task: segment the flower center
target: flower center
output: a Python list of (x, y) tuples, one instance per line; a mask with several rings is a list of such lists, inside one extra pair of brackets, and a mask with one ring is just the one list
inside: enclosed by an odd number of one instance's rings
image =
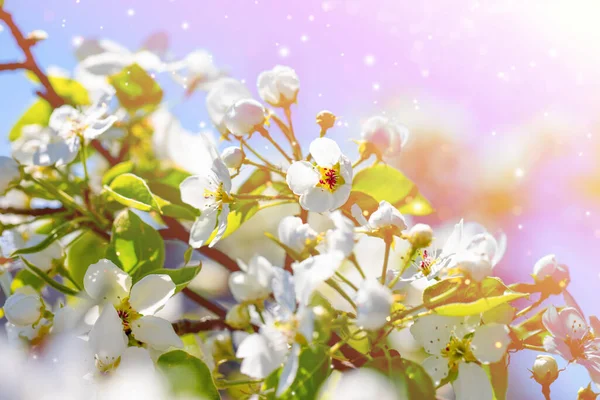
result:
[(572, 357), (571, 361), (581, 359), (586, 359), (585, 348), (585, 344), (587, 336), (581, 339), (574, 339), (569, 336), (566, 336), (565, 343), (568, 347), (571, 353)]
[(459, 339), (453, 336), (450, 340), (447, 345), (442, 351), (442, 356), (448, 358), (448, 362), (450, 369), (462, 361), (469, 362), (477, 361), (471, 351), (470, 344), (470, 339)]
[(122, 321), (124, 331), (128, 336), (131, 332), (131, 322), (135, 321), (141, 317), (141, 315), (133, 309), (129, 303), (128, 299), (125, 299), (116, 309), (119, 317)]
[(275, 323), (275, 325), (285, 337), (290, 345), (295, 344), (293, 343), (307, 344), (307, 340), (299, 331), (299, 323), (298, 319), (294, 315), (290, 320), (284, 321), (279, 321)]
[(430, 256), (427, 250), (423, 250), (422, 254), (422, 258), (420, 262), (419, 263), (419, 268), (423, 273), (426, 276), (430, 274), (432, 266), (436, 263), (434, 257)]
[(331, 168), (318, 166), (318, 171), (320, 175), (320, 178), (317, 186), (324, 188), (332, 192), (333, 192), (346, 182), (340, 174), (340, 165), (339, 163)]
[(206, 189), (204, 191), (204, 199), (208, 199), (212, 198), (215, 203), (230, 203), (234, 201), (233, 197), (226, 192), (223, 188), (223, 184), (221, 181), (218, 188), (214, 191)]

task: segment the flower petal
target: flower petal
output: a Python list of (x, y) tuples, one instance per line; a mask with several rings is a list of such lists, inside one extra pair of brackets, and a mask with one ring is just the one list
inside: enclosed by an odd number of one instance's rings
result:
[(287, 271), (281, 268), (274, 269), (272, 284), (273, 294), (277, 303), (284, 308), (290, 313), (294, 313), (296, 309), (296, 301), (293, 276)]
[(488, 376), (482, 367), (474, 363), (460, 363), (459, 366), (458, 378), (452, 384), (455, 394), (457, 400), (493, 400), (493, 390)]
[(201, 216), (197, 218), (192, 227), (190, 231), (190, 236), (189, 243), (192, 247), (197, 248), (201, 248), (210, 237), (216, 226), (218, 210), (212, 208), (208, 208), (202, 212)]
[(319, 181), (319, 175), (313, 166), (313, 165), (305, 161), (296, 161), (288, 168), (286, 176), (286, 181), (290, 189), (297, 195), (301, 195), (307, 192), (316, 186)]
[(571, 338), (577, 340), (581, 339), (588, 334), (589, 328), (585, 320), (581, 314), (574, 308), (570, 307), (564, 307), (559, 313), (559, 317), (563, 326), (566, 330), (566, 334)]
[(449, 370), (448, 359), (440, 356), (436, 355), (427, 358), (422, 362), (422, 366), (430, 376), (434, 382), (434, 385), (438, 385), (442, 380), (448, 376)]
[(263, 327), (260, 333), (250, 335), (245, 338), (239, 346), (235, 356), (243, 359), (240, 368), (240, 372), (253, 378), (262, 379), (281, 366), (287, 353), (287, 342), (283, 335), (277, 336), (266, 333)]
[(333, 140), (328, 138), (322, 137), (324, 138), (317, 138), (311, 142), (309, 150), (316, 163), (320, 166), (325, 167), (332, 167), (338, 163), (342, 154), (341, 150), (337, 143)]
[(117, 371), (118, 374), (127, 376), (132, 373), (138, 373), (142, 372), (151, 373), (155, 371), (155, 367), (149, 352), (147, 349), (140, 347), (128, 347), (123, 353)]
[(117, 120), (117, 116), (108, 116), (107, 118), (96, 120), (88, 126), (85, 130), (83, 134), (86, 140), (91, 140), (95, 139), (108, 130)]
[(216, 177), (212, 171), (208, 170), (203, 173), (203, 174), (191, 176), (185, 179), (180, 185), (181, 197), (182, 201), (202, 211), (209, 206), (215, 204), (214, 197), (206, 195), (206, 191), (215, 191), (218, 187), (218, 183)]
[(560, 339), (565, 339), (567, 334), (566, 326), (564, 326), (563, 322), (560, 317), (558, 312), (554, 306), (550, 305), (547, 310), (542, 317), (542, 322), (544, 326), (551, 334), (553, 336)]
[(330, 207), (330, 211), (336, 210), (341, 207), (347, 202), (351, 192), (352, 187), (351, 183), (347, 183), (337, 188), (332, 194), (334, 198)]
[(498, 324), (490, 324), (488, 325), (482, 325), (476, 329), (471, 343), (471, 347), (474, 355), (481, 363), (494, 363), (500, 361), (505, 354), (508, 344), (511, 342), (506, 325)]
[(120, 269), (112, 262), (106, 259), (102, 259), (96, 263), (89, 266), (84, 279), (84, 288), (87, 294), (94, 300), (106, 300), (115, 305), (119, 304), (122, 300), (128, 297), (132, 282), (132, 278), (127, 273)]
[(301, 195), (299, 200), (300, 204), (304, 209), (315, 212), (321, 213), (335, 209), (333, 207), (334, 199), (333, 195), (330, 191), (323, 189), (319, 187), (312, 187), (309, 191), (302, 195)]
[(49, 122), (49, 127), (55, 131), (59, 132), (65, 128), (65, 124), (70, 124), (70, 121), (78, 119), (81, 116), (80, 112), (73, 107), (68, 105), (63, 105), (53, 111), (50, 117)]
[(223, 204), (219, 213), (217, 223), (217, 232), (215, 236), (209, 245), (209, 247), (212, 247), (218, 243), (226, 232), (227, 228), (228, 217), (230, 212), (230, 208), (229, 204)]
[(129, 301), (134, 310), (143, 315), (152, 315), (164, 307), (168, 300), (172, 297), (175, 292), (176, 286), (169, 275), (163, 274), (153, 274), (145, 276), (132, 287)]
[(546, 336), (543, 341), (543, 346), (546, 351), (550, 353), (559, 355), (566, 360), (571, 361), (573, 357), (569, 347), (564, 341), (563, 339), (556, 337), (550, 336)]
[(419, 318), (410, 328), (411, 333), (416, 341), (423, 346), (426, 352), (433, 355), (439, 355), (442, 350), (446, 347), (452, 335), (460, 326), (465, 324), (465, 319), (462, 317), (450, 317), (433, 314)]
[(294, 272), (294, 276), (296, 293), (296, 298), (299, 303), (304, 305), (308, 303), (313, 293), (318, 286), (326, 280), (332, 277), (341, 264), (344, 258), (343, 254), (339, 252), (322, 254), (308, 258), (300, 263), (295, 263), (292, 267)]
[(286, 361), (283, 368), (280, 376), (278, 385), (276, 393), (276, 397), (281, 396), (292, 384), (295, 380), (299, 365), (299, 357), (301, 349), (300, 345), (294, 344)]
[(148, 315), (140, 318), (132, 322), (131, 325), (132, 333), (136, 340), (138, 340), (159, 351), (165, 351), (172, 347), (183, 348), (183, 343), (179, 337), (175, 332), (170, 322), (162, 318)]
[(113, 306), (108, 303), (104, 308), (98, 319), (89, 333), (89, 342), (97, 360), (106, 366), (113, 364), (123, 353), (127, 347), (127, 337), (124, 332), (122, 322)]

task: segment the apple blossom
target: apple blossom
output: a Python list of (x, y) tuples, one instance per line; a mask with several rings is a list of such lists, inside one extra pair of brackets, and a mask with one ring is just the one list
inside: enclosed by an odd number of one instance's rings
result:
[(275, 107), (281, 107), (285, 108), (296, 102), (297, 95), (299, 90), (299, 79), (296, 73), (292, 68), (285, 66), (277, 65), (272, 70), (264, 71), (258, 76), (257, 85), (260, 97), (265, 101)]
[(69, 105), (64, 105), (54, 110), (50, 116), (49, 127), (58, 133), (65, 140), (70, 152), (76, 152), (79, 148), (82, 141), (90, 141), (98, 138), (112, 126), (118, 119), (113, 115), (105, 117), (108, 108), (108, 103), (115, 92), (105, 91), (97, 101), (82, 112)]
[(321, 254), (307, 258), (301, 262), (292, 264), (292, 268), (294, 273), (294, 280), (297, 300), (302, 304), (308, 304), (311, 296), (318, 286), (333, 276), (338, 269), (345, 258), (343, 253), (339, 251), (335, 251), (330, 253)]
[(418, 223), (410, 228), (407, 234), (408, 239), (411, 244), (414, 248), (424, 248), (428, 247), (433, 239), (433, 232), (432, 227), (426, 224)]
[(393, 295), (391, 290), (376, 280), (365, 279), (361, 284), (355, 298), (355, 303), (357, 307), (357, 315), (356, 322), (357, 326), (362, 327), (368, 330), (377, 330), (384, 326), (390, 314), (390, 310), (393, 302)]
[(241, 270), (232, 273), (229, 278), (229, 287), (234, 298), (239, 302), (246, 302), (261, 301), (267, 298), (271, 293), (271, 283), (275, 268), (267, 259), (259, 255), (255, 255), (248, 264), (238, 259), (238, 264)]
[[(506, 353), (507, 347), (511, 341), (506, 325), (496, 324), (479, 325), (479, 317), (451, 317), (432, 314), (420, 318), (411, 326), (410, 330), (413, 336), (431, 356), (423, 361), (422, 365), (437, 385), (448, 376), (450, 370), (458, 368), (458, 380), (453, 383), (458, 400), (475, 398), (492, 400), (492, 390), (490, 382), (484, 370), (477, 363), (494, 363), (500, 361)], [(472, 381), (477, 384), (466, 385)], [(482, 375), (485, 379), (481, 380)]]
[(360, 207), (356, 204), (351, 207), (351, 211), (353, 216), (366, 231), (366, 233), (385, 236), (389, 237), (393, 235), (401, 236), (401, 232), (407, 228), (406, 221), (400, 212), (392, 205), (384, 200), (379, 203), (378, 209), (371, 214), (368, 221), (366, 220)]
[(362, 132), (363, 142), (360, 149), (361, 157), (368, 158), (371, 154), (375, 154), (378, 159), (397, 156), (401, 151), (407, 141), (409, 136), (409, 132), (407, 128), (393, 121), (386, 117), (380, 116), (370, 117), (363, 125)]
[(559, 374), (558, 367), (556, 360), (552, 356), (544, 355), (538, 355), (533, 365), (532, 370), (532, 376), (539, 384), (544, 385), (549, 385), (553, 383), (557, 378)]
[(543, 257), (536, 262), (533, 268), (533, 276), (536, 282), (542, 282), (548, 279), (559, 285), (559, 290), (565, 288), (568, 284), (570, 280), (569, 268), (566, 265), (558, 264), (555, 255), (551, 254)]
[(401, 398), (390, 380), (386, 379), (384, 375), (371, 369), (355, 369), (342, 374), (340, 378), (333, 380), (333, 376), (321, 387), (319, 398), (334, 400), (362, 400), (366, 399), (389, 400), (395, 400)]
[(0, 156), (0, 193), (4, 193), (8, 188), (10, 184), (17, 180), (20, 176), (20, 172), (18, 164), (11, 158), (3, 156)]
[(348, 199), (350, 194), (353, 174), (350, 161), (343, 155), (337, 143), (328, 138), (317, 138), (310, 144), (310, 152), (317, 165), (314, 165), (306, 161), (296, 161), (288, 168), (286, 179), (288, 185), (295, 194), (300, 196), (300, 205), (306, 210), (318, 212), (332, 211), (342, 206)]
[(226, 166), (231, 169), (238, 170), (243, 163), (245, 157), (243, 152), (241, 148), (236, 146), (231, 146), (224, 149), (221, 154), (221, 158)]
[(484, 232), (473, 236), (466, 247), (457, 257), (457, 267), (463, 272), (476, 281), (481, 281), (492, 273), (493, 268), (495, 267), (504, 255), (506, 248), (506, 235), (501, 234), (498, 239), (494, 238), (491, 234)]
[(282, 243), (297, 253), (302, 253), (310, 243), (316, 240), (318, 235), (316, 231), (312, 229), (308, 223), (304, 223), (299, 217), (291, 216), (285, 216), (280, 222), (278, 228), (278, 237), (281, 242)]
[(325, 245), (326, 251), (330, 253), (338, 251), (342, 253), (346, 258), (352, 253), (356, 241), (355, 238), (355, 229), (353, 222), (343, 215), (341, 211), (337, 210), (329, 214), (329, 216), (334, 225), (334, 229), (328, 230), (325, 235)]
[(550, 353), (559, 355), (569, 362), (575, 362), (585, 367), (588, 371), (592, 380), (597, 383), (600, 383), (600, 339), (595, 338), (584, 318), (575, 308), (569, 307), (565, 307), (559, 312), (552, 304), (543, 315), (542, 320), (544, 326), (551, 335), (545, 337), (543, 344), (546, 351)]
[(250, 99), (252, 96), (244, 84), (232, 78), (223, 78), (215, 84), (213, 88), (209, 92), (206, 98), (206, 106), (211, 120), (220, 133), (227, 134), (228, 130), (225, 121), (225, 117), (230, 108), (236, 101), (244, 99)]
[[(192, 89), (197, 88), (203, 90), (211, 89), (225, 73), (215, 65), (212, 54), (205, 50), (201, 49), (193, 51), (185, 56), (183, 60), (174, 62), (166, 66), (169, 70), (178, 72), (178, 81), (188, 87), (188, 92)], [(184, 77), (179, 77), (180, 73)]]
[(195, 248), (202, 247), (209, 239), (214, 230), (218, 230), (208, 247), (214, 246), (222, 237), (227, 227), (227, 220), (230, 209), (230, 203), (234, 201), (230, 194), (231, 188), (231, 178), (228, 169), (219, 156), (214, 158), (212, 166), (201, 173), (187, 178), (180, 185), (182, 201), (200, 210), (201, 214), (196, 220), (191, 230), (189, 244)]
[(224, 117), (224, 122), (228, 131), (238, 137), (251, 134), (264, 125), (266, 118), (266, 110), (259, 102), (253, 99), (242, 99), (235, 102), (228, 110)]
[(70, 164), (76, 157), (78, 152), (72, 150), (67, 143), (64, 138), (56, 134), (52, 129), (38, 125), (27, 125), (22, 128), (22, 134), (20, 138), (12, 143), (12, 156), (23, 165), (48, 166), (54, 165), (59, 166)]
[[(162, 309), (175, 292), (175, 285), (169, 275), (161, 274), (153, 274), (147, 275), (132, 285), (132, 277), (109, 260), (104, 259), (89, 266), (84, 279), (84, 288), (87, 294), (94, 300), (107, 303), (104, 307), (101, 317), (96, 322), (92, 331), (100, 324), (96, 330), (101, 332), (103, 321), (113, 323), (113, 313), (117, 316), (123, 335), (131, 335), (138, 341), (146, 344), (153, 349), (164, 351), (171, 347), (181, 347), (182, 343), (167, 320), (154, 316), (156, 312)], [(106, 329), (113, 329), (109, 324)], [(103, 358), (103, 362), (111, 359)]]

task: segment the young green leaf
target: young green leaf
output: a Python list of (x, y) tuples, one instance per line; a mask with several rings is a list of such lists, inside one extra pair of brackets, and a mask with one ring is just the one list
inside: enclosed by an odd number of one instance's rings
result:
[(109, 77), (108, 79), (110, 83), (116, 90), (116, 96), (123, 107), (130, 112), (134, 112), (141, 109), (150, 110), (154, 109), (161, 101), (164, 93), (158, 84), (143, 68), (136, 64), (132, 64), (124, 69), (120, 72)]
[(79, 286), (82, 286), (85, 274), (89, 266), (104, 258), (108, 244), (103, 238), (91, 231), (87, 231), (81, 236), (74, 240), (67, 249), (66, 262), (66, 267), (74, 280)]
[(263, 192), (267, 187), (267, 183), (271, 181), (271, 173), (262, 169), (256, 169), (240, 187), (237, 193), (244, 194), (259, 194)]
[[(172, 279), (176, 286), (176, 293), (180, 292), (183, 289), (188, 286), (191, 281), (198, 275), (202, 268), (201, 264), (196, 266), (184, 267), (176, 269), (167, 269), (163, 268), (154, 270), (148, 274), (164, 274), (169, 275)], [(134, 282), (142, 278), (144, 276), (140, 276), (135, 278)]]
[(160, 212), (160, 207), (155, 197), (150, 190), (147, 184), (142, 178), (130, 173), (126, 173), (114, 178), (109, 186), (104, 187), (107, 192), (118, 202), (126, 206), (145, 211), (156, 210)]
[(208, 400), (219, 400), (220, 396), (210, 371), (206, 364), (199, 359), (181, 350), (176, 350), (164, 354), (160, 356), (157, 362), (158, 369), (163, 373), (169, 383), (173, 394), (179, 397), (191, 399)]

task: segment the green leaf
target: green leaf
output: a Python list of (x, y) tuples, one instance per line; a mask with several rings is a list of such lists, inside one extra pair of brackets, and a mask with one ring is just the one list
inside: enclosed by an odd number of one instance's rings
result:
[(33, 103), (17, 121), (9, 133), (9, 139), (11, 142), (20, 138), (22, 134), (22, 128), (25, 126), (34, 124), (43, 126), (47, 126), (52, 112), (52, 108), (46, 100), (40, 99)]
[(18, 288), (26, 286), (30, 286), (36, 290), (39, 290), (45, 286), (45, 281), (27, 269), (20, 269), (15, 276), (12, 281), (11, 286), (11, 292), (15, 292)]
[(544, 338), (549, 334), (542, 321), (542, 317), (546, 311), (545, 307), (526, 320), (515, 326), (511, 327), (511, 329), (522, 343), (534, 346), (542, 346)]
[(150, 110), (154, 109), (161, 101), (164, 93), (158, 84), (143, 68), (136, 64), (132, 64), (124, 69), (120, 72), (109, 77), (108, 79), (111, 85), (115, 88), (117, 97), (121, 105), (130, 112), (134, 112), (141, 109)]
[(484, 368), (488, 374), (490, 378), (494, 393), (494, 400), (505, 400), (507, 392), (508, 386), (508, 371), (506, 355), (503, 359), (496, 363), (485, 365), (484, 364)]
[[(353, 191), (361, 192), (369, 196), (378, 203), (384, 200), (389, 202), (397, 208), (403, 213), (413, 215), (428, 215), (434, 211), (430, 203), (420, 194), (418, 189), (414, 183), (397, 169), (384, 164), (377, 164), (359, 171), (355, 176), (353, 180)], [(366, 208), (371, 213), (374, 211), (372, 205)]]
[(206, 400), (221, 399), (210, 371), (206, 364), (199, 359), (181, 350), (176, 350), (164, 354), (160, 356), (157, 362), (157, 366), (169, 382), (172, 392), (177, 397)]
[(133, 161), (125, 161), (114, 166), (104, 173), (102, 180), (102, 185), (110, 185), (114, 179), (123, 174), (132, 173), (134, 169), (134, 165)]
[(267, 187), (267, 183), (271, 181), (271, 176), (270, 172), (263, 169), (256, 169), (249, 177), (240, 187), (238, 191), (239, 194), (259, 194), (263, 192)]
[[(315, 399), (321, 385), (326, 379), (330, 371), (330, 363), (329, 348), (321, 345), (316, 345), (309, 347), (305, 347), (301, 352), (299, 356), (299, 367), (295, 379), (289, 388), (280, 396), (276, 398), (282, 400), (303, 399)], [(267, 399), (275, 399), (275, 393), (279, 380), (281, 368), (268, 377), (263, 384), (263, 389), (274, 389), (267, 394)]]
[[(47, 76), (57, 94), (64, 99), (66, 103), (73, 106), (82, 106), (91, 104), (90, 99), (87, 89), (77, 81), (65, 76)], [(39, 83), (39, 80), (35, 74), (27, 70), (26, 75), (32, 82)]]
[(528, 294), (520, 293), (507, 293), (502, 295), (484, 298), (468, 303), (455, 303), (443, 305), (435, 308), (435, 312), (440, 315), (453, 316), (466, 316), (480, 314), (492, 309), (502, 304), (508, 303), (517, 299), (528, 296)]
[(47, 248), (59, 239), (75, 231), (80, 228), (76, 220), (72, 221), (68, 221), (57, 227), (40, 242), (33, 246), (16, 250), (12, 253), (11, 257), (14, 257), (25, 254), (31, 254), (39, 252)]
[(104, 186), (105, 190), (118, 202), (126, 206), (145, 211), (156, 210), (160, 212), (160, 207), (155, 197), (150, 190), (146, 182), (142, 178), (130, 173), (126, 173), (114, 178), (109, 186)]
[[(180, 292), (183, 289), (188, 286), (191, 281), (198, 275), (203, 266), (199, 265), (197, 266), (184, 267), (177, 269), (166, 269), (164, 268), (153, 270), (145, 276), (152, 274), (164, 274), (169, 275), (172, 279), (176, 286), (176, 293)], [(144, 276), (140, 276), (138, 280)]]
[(163, 239), (156, 230), (144, 222), (134, 213), (130, 210), (124, 210), (114, 219), (111, 242), (107, 250), (106, 257), (112, 261), (119, 267), (132, 276), (135, 272), (140, 277), (164, 266), (165, 251)]
[[(231, 207), (231, 210), (227, 220), (227, 228), (222, 238), (222, 240), (237, 230), (241, 225), (252, 217), (259, 209), (259, 203), (256, 201), (242, 201), (234, 203)], [(216, 230), (211, 236), (208, 242), (212, 240), (216, 234)]]
[(423, 296), (423, 302), (427, 305), (433, 299), (442, 295), (452, 289), (457, 288), (456, 292), (450, 296), (443, 302), (436, 305), (456, 303), (468, 303), (486, 297), (498, 296), (503, 294), (507, 291), (513, 292), (498, 278), (493, 277), (489, 277), (480, 282), (472, 282), (466, 286), (462, 280), (452, 279), (443, 280), (425, 289)]
[(397, 388), (399, 399), (413, 400), (436, 400), (435, 387), (430, 377), (420, 365), (412, 361), (402, 358), (397, 354), (388, 354), (383, 356), (377, 357), (365, 364), (365, 367), (376, 369), (386, 375), (389, 379)]
[(200, 215), (199, 211), (189, 206), (185, 205), (174, 204), (160, 197), (156, 196), (155, 197), (157, 204), (160, 208), (162, 215), (174, 218), (188, 220), (193, 221)]
[(67, 249), (66, 264), (67, 268), (73, 279), (79, 286), (83, 286), (83, 280), (89, 266), (96, 263), (101, 259), (105, 258), (105, 255), (108, 244), (103, 238), (92, 232), (88, 231), (73, 241)]
[(354, 217), (352, 215), (351, 209), (354, 204), (358, 205), (360, 208), (367, 216), (370, 215), (377, 210), (379, 206), (379, 202), (369, 195), (363, 192), (359, 191), (353, 190), (350, 194), (348, 201), (341, 208), (343, 213), (354, 221)]
[(23, 257), (21, 257), (22, 262), (27, 266), (28, 270), (32, 272), (36, 276), (41, 279), (45, 282), (50, 286), (60, 292), (67, 295), (76, 296), (79, 292), (75, 290), (63, 285), (59, 283), (53, 279), (45, 272), (41, 270), (32, 264)]

